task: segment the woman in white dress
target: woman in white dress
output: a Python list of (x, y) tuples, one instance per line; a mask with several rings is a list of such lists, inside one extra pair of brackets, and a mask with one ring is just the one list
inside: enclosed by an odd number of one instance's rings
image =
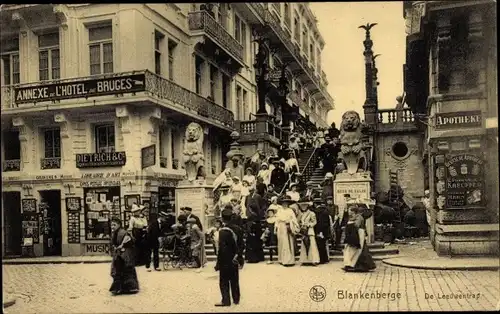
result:
[(315, 213), (311, 211), (312, 203), (307, 201), (299, 202), (299, 205), (301, 212), (299, 223), (300, 227), (300, 235), (302, 239), (302, 242), (300, 250), (300, 263), (303, 265), (311, 265), (316, 266), (320, 261), (319, 251), (318, 250), (316, 241), (314, 228), (317, 222)]
[(267, 163), (262, 163), (261, 168), (261, 169), (258, 174), (257, 177), (260, 177), (263, 181), (263, 182), (266, 186), (270, 184), (270, 176), (271, 172)]
[(293, 266), (295, 263), (295, 249), (294, 238), (300, 229), (294, 212), (289, 206), (295, 203), (290, 197), (285, 196), (281, 202), (281, 207), (276, 214), (275, 233), (277, 235), (278, 245), (278, 262), (284, 266)]
[(255, 174), (254, 176), (253, 169), (250, 167), (249, 166), (246, 170), (246, 172), (242, 179), (242, 181), (247, 181), (249, 186), (251, 187), (255, 187), (256, 181)]
[(297, 190), (297, 184), (293, 183), (290, 186), (290, 190), (286, 192), (286, 195), (290, 197), (290, 198), (296, 202), (298, 202), (300, 198), (300, 194)]

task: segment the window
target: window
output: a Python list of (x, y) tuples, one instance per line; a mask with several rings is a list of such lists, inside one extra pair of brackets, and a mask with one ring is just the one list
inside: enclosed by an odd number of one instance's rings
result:
[(317, 66), (318, 74), (321, 75), (321, 53), (320, 49), (318, 49), (316, 50), (317, 54), (316, 52), (317, 60)]
[(202, 78), (202, 71), (203, 59), (199, 58), (201, 57), (196, 56), (195, 59), (195, 85), (196, 92), (197, 94), (201, 94)]
[(249, 114), (248, 94), (246, 90), (243, 90), (242, 103), (243, 111), (243, 115), (242, 120), (248, 120), (250, 119)]
[(398, 142), (394, 144), (392, 148), (393, 155), (399, 158), (402, 158), (406, 156), (409, 150), (406, 144), (402, 142)]
[(300, 43), (300, 26), (299, 21), (296, 17), (294, 20), (294, 37), (297, 42)]
[(95, 135), (96, 153), (100, 153), (115, 152), (115, 139), (114, 124), (108, 124), (106, 125), (101, 125), (95, 126)]
[(165, 168), (170, 168), (168, 155), (169, 157), (169, 149), (171, 149), (171, 129), (169, 128), (162, 128), (159, 133), (159, 144), (160, 150), (159, 148), (160, 162), (160, 167)]
[(60, 79), (60, 61), (59, 38), (59, 33), (52, 33), (50, 34), (45, 34), (38, 36), (39, 56), (39, 80), (41, 81), (55, 79)]
[(20, 73), (19, 50), (19, 39), (17, 38), (2, 41), (1, 48), (1, 55), (3, 66), (3, 73), (4, 85), (16, 84), (20, 84)]
[(212, 99), (212, 101), (215, 101), (216, 79), (217, 81), (217, 68), (212, 65), (210, 65), (210, 96)]
[(168, 63), (169, 79), (173, 81), (174, 79), (174, 65), (175, 49), (177, 45), (177, 43), (173, 41), (169, 40), (168, 43)]
[(280, 3), (273, 2), (272, 5), (274, 9), (278, 15), (279, 16), (281, 16), (281, 12)]
[(90, 74), (93, 75), (113, 72), (113, 57), (112, 34), (112, 25), (108, 26), (105, 26), (89, 28), (89, 39), (90, 61)]
[(286, 25), (289, 27), (291, 27), (291, 19), (292, 13), (290, 4), (285, 2), (284, 5), (285, 16), (284, 20)]
[(307, 30), (305, 25), (303, 25), (302, 40), (302, 46), (303, 50), (307, 56), (308, 53), (308, 47), (309, 47), (308, 43), (308, 39)]
[(229, 96), (229, 85), (230, 81), (228, 77), (225, 75), (223, 75), (222, 80), (222, 98), (223, 96), (222, 103), (224, 108), (228, 108)]
[(234, 29), (234, 35), (236, 40), (241, 43), (241, 25), (242, 23), (240, 18), (236, 15), (235, 14)]
[(218, 14), (218, 21), (226, 30), (227, 28), (227, 4), (225, 3), (219, 3)]
[(20, 160), (21, 158), (21, 147), (19, 137), (19, 131), (15, 130), (10, 130), (12, 131), (4, 131), (3, 136), (3, 140), (4, 146), (3, 144), (4, 152), (4, 160)]
[(155, 48), (155, 73), (158, 75), (162, 75), (161, 71), (162, 51), (162, 45), (164, 37), (165, 36), (161, 33), (157, 31), (155, 31), (155, 37), (154, 42)]
[(242, 117), (242, 88), (239, 86), (237, 86), (236, 91), (236, 105), (235, 116), (235, 120), (243, 120)]
[(247, 28), (245, 23), (240, 19), (238, 15), (235, 14), (234, 27), (234, 36), (237, 41), (243, 46), (243, 51), (244, 55), (243, 56), (244, 60), (246, 60), (247, 51), (246, 36)]
[(211, 142), (211, 171), (212, 175), (217, 175), (220, 173), (219, 170), (218, 160), (219, 146), (216, 142), (212, 141)]
[(44, 154), (45, 158), (60, 158), (61, 156), (61, 150), (60, 129), (58, 128), (54, 128), (52, 129), (48, 129), (44, 131)]
[(311, 60), (311, 64), (314, 65), (315, 63), (315, 59), (314, 46), (312, 42), (312, 40), (310, 40), (309, 52)]
[(170, 134), (171, 156), (172, 162), (172, 167), (175, 171), (176, 170), (179, 168), (179, 161), (176, 157), (177, 155), (177, 151), (176, 146), (178, 145), (179, 137), (174, 134), (174, 130), (171, 129)]

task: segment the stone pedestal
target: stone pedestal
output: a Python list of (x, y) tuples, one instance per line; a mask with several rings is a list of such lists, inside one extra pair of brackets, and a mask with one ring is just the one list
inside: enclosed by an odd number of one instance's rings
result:
[[(352, 174), (346, 173), (341, 173), (336, 176), (334, 183), (333, 181), (334, 200), (339, 209), (339, 214), (342, 216), (346, 206), (344, 194), (350, 194), (350, 198), (370, 199), (371, 193), (371, 184), (372, 180), (370, 177), (369, 173), (356, 173)], [(368, 233), (367, 243), (373, 243), (375, 238), (374, 235), (374, 217), (373, 216), (366, 220), (367, 235)]]
[(212, 186), (203, 180), (192, 181), (194, 182), (181, 181), (176, 188), (176, 216), (180, 215), (180, 207), (190, 207), (193, 209), (192, 213), (200, 218), (203, 225), (203, 229), (206, 230), (209, 228), (209, 224), (211, 220), (210, 210), (213, 208), (213, 199)]

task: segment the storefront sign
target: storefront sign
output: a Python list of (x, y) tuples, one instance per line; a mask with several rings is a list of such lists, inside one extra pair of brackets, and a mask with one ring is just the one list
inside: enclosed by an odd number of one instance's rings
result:
[(121, 174), (120, 172), (109, 172), (103, 173), (105, 172), (101, 172), (99, 173), (86, 173), (82, 174), (82, 179), (101, 179), (114, 178), (118, 178), (122, 175)]
[(446, 207), (458, 207), (483, 205), (484, 193), (484, 163), (482, 159), (477, 156), (468, 154), (461, 154), (459, 155), (446, 156), (445, 169), (445, 178), (444, 195), (446, 202)]
[(482, 127), (482, 116), (481, 111), (477, 110), (475, 111), (456, 112), (444, 113), (439, 113), (435, 115), (436, 121), (436, 128), (451, 128), (474, 127)]
[(98, 255), (109, 254), (110, 252), (110, 245), (108, 244), (85, 244), (85, 253), (88, 255)]
[(35, 180), (57, 180), (62, 178), (62, 176), (60, 175), (41, 175), (39, 176), (35, 176)]
[(34, 199), (22, 199), (21, 203), (22, 207), (22, 213), (36, 213), (36, 199), (32, 198)]
[(142, 148), (141, 151), (141, 157), (142, 169), (155, 165), (156, 161), (156, 145), (154, 144), (147, 147)]
[(109, 78), (91, 79), (70, 82), (51, 84), (46, 84), (35, 86), (15, 88), (15, 104), (67, 99), (89, 97), (130, 93), (141, 92), (145, 90), (145, 74), (137, 74), (135, 75), (122, 75)]
[(158, 182), (158, 186), (161, 187), (176, 187), (178, 182), (174, 180), (161, 180)]
[(112, 180), (108, 181), (83, 181), (81, 182), (81, 186), (82, 188), (95, 187), (119, 187), (121, 184), (121, 182), (117, 180)]
[(126, 156), (125, 152), (114, 152), (110, 153), (94, 153), (76, 154), (76, 167), (79, 168), (106, 167), (122, 166), (126, 164)]

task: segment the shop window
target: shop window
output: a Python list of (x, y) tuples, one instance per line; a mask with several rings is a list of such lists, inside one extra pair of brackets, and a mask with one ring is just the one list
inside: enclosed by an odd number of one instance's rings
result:
[(20, 83), (20, 70), (19, 47), (19, 39), (17, 38), (7, 40), (3, 41), (2, 42), (0, 47), (1, 51), (1, 56), (3, 67), (3, 85), (18, 84)]
[(110, 25), (108, 26), (104, 26), (89, 28), (89, 42), (90, 64), (90, 75), (93, 75), (113, 72), (113, 54), (112, 31), (112, 26)]
[(175, 188), (173, 187), (159, 187), (158, 190), (158, 204), (160, 213), (162, 211), (166, 212), (170, 211), (175, 212), (176, 207), (175, 202)]
[(60, 61), (59, 38), (59, 33), (44, 34), (38, 37), (39, 55), (39, 80), (41, 81), (55, 79), (60, 79)]
[(405, 157), (408, 153), (408, 148), (406, 144), (402, 142), (398, 142), (393, 145), (392, 150), (393, 153), (395, 157), (401, 158)]
[(115, 139), (114, 124), (108, 124), (106, 125), (99, 125), (95, 126), (95, 151), (98, 153), (110, 153), (115, 151)]
[(85, 232), (87, 240), (93, 240), (110, 239), (110, 221), (111, 217), (116, 217), (121, 218), (120, 193), (120, 187), (104, 187), (102, 188), (84, 188), (85, 208)]

